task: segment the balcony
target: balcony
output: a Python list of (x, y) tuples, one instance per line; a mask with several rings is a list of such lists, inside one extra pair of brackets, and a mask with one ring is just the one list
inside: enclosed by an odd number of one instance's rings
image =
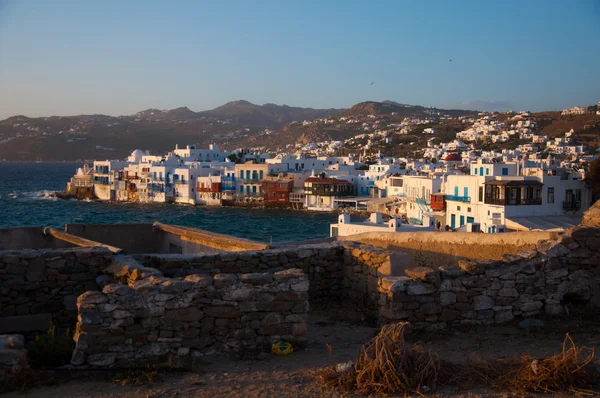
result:
[(581, 201), (564, 201), (563, 204), (563, 209), (569, 211), (577, 211), (581, 209)]
[(498, 198), (486, 197), (484, 201), (485, 204), (499, 205), (501, 206), (524, 205), (542, 205), (542, 198), (532, 199), (514, 199)]
[(446, 195), (446, 200), (449, 201), (465, 202), (466, 203), (470, 202), (471, 200), (469, 196), (464, 196), (450, 195)]

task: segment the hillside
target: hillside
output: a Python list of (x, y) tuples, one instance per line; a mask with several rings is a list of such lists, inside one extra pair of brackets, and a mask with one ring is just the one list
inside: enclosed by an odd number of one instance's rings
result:
[(252, 137), (267, 129), (274, 130), (296, 119), (312, 119), (338, 113), (337, 109), (313, 109), (271, 104), (256, 105), (246, 101), (233, 101), (211, 110), (199, 112), (195, 112), (186, 107), (182, 107), (170, 110), (148, 109), (130, 116), (82, 115), (65, 117), (57, 116), (41, 118), (30, 118), (22, 115), (10, 117), (0, 122), (0, 159), (9, 160), (56, 161), (124, 158), (135, 148), (147, 149), (155, 153), (163, 153), (177, 145), (193, 144), (204, 146), (214, 142), (226, 147), (243, 145), (248, 137)]

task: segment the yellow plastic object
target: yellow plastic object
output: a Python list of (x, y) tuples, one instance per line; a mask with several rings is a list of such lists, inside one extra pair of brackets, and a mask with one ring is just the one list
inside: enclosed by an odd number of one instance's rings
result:
[(293, 353), (293, 349), (291, 344), (286, 342), (283, 342), (279, 341), (281, 342), (277, 342), (272, 345), (272, 351), (275, 355), (284, 356)]

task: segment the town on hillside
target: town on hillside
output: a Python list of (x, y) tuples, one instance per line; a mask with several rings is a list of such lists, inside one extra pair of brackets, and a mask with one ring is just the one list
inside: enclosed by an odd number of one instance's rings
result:
[[(206, 148), (197, 148), (193, 145), (175, 149), (165, 155), (153, 155), (138, 149), (125, 160), (97, 160), (79, 169), (68, 184), (66, 194), (81, 198), (92, 198), (107, 201), (175, 203), (195, 205), (257, 205), (286, 207), (319, 211), (360, 211), (381, 213), (392, 219), (395, 230), (434, 230), (495, 233), (513, 230), (542, 230), (559, 231), (579, 223), (582, 214), (594, 200), (592, 191), (584, 182), (587, 166), (597, 155), (573, 140), (573, 129), (553, 138), (536, 133), (536, 124), (529, 112), (508, 114), (481, 114), (477, 117), (456, 117), (467, 126), (448, 142), (429, 138), (419, 158), (386, 156), (381, 150), (373, 151), (378, 144), (404, 134), (416, 125), (426, 123), (427, 119), (407, 118), (400, 124), (365, 132), (343, 141), (328, 141), (299, 144), (271, 153), (256, 148), (222, 151), (215, 143)], [(515, 137), (523, 143), (512, 149), (481, 149), (486, 142), (503, 143)], [(391, 227), (376, 215), (368, 222), (356, 223), (361, 231)], [(332, 235), (351, 233), (344, 224), (351, 224), (350, 218), (344, 218), (330, 230)], [(339, 148), (353, 145), (358, 140), (366, 140), (354, 154), (339, 155)], [(341, 116), (336, 122), (357, 123), (354, 119)], [(421, 132), (426, 136), (435, 132), (430, 127)], [(564, 112), (581, 112), (582, 108), (574, 108)]]

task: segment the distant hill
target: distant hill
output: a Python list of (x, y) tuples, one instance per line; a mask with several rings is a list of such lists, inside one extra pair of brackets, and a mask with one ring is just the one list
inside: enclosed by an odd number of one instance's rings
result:
[(177, 145), (194, 144), (204, 146), (213, 143), (232, 148), (243, 146), (248, 138), (257, 135), (265, 129), (275, 130), (294, 120), (311, 120), (343, 111), (338, 109), (314, 109), (272, 104), (258, 105), (241, 100), (230, 102), (211, 110), (195, 112), (186, 107), (181, 107), (169, 110), (149, 109), (138, 112), (133, 115), (116, 117), (104, 115), (53, 116), (49, 117), (31, 118), (21, 115), (10, 117), (0, 122), (0, 160), (45, 161), (106, 159), (124, 158), (135, 148), (147, 149), (155, 153), (164, 153)]
[(420, 106), (402, 104), (392, 101), (387, 100), (382, 102), (368, 101), (359, 103), (353, 106), (349, 109), (343, 112), (344, 115), (354, 116), (355, 115), (391, 115), (393, 112), (399, 116), (408, 117), (421, 117), (436, 114), (441, 114), (456, 117), (477, 114), (479, 111), (471, 110), (452, 110), (432, 108), (428, 108)]

